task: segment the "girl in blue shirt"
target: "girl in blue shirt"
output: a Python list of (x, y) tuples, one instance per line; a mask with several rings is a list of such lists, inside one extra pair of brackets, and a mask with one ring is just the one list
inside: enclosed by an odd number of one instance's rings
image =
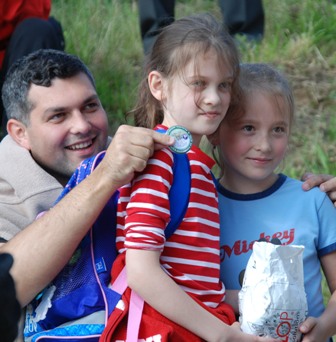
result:
[[(270, 65), (264, 64), (246, 64), (241, 66), (240, 83), (242, 90), (242, 100), (240, 105), (230, 109), (217, 131), (208, 138), (216, 149), (216, 158), (221, 170), (220, 178), (217, 185), (221, 218), (221, 276), (227, 289), (231, 291), (231, 300), (237, 304), (236, 294), (240, 288), (239, 275), (246, 265), (251, 253), (254, 241), (262, 239), (269, 241), (276, 238), (283, 244), (305, 245), (303, 257), (305, 282), (308, 305), (308, 318), (299, 328), (304, 335), (303, 342), (324, 341), (336, 333), (336, 211), (331, 201), (326, 194), (315, 188), (307, 192), (302, 189), (302, 183), (276, 171), (282, 163), (287, 152), (294, 111), (293, 93), (285, 77)], [(328, 305), (324, 308), (321, 284), (321, 269), (325, 275), (331, 295)]]

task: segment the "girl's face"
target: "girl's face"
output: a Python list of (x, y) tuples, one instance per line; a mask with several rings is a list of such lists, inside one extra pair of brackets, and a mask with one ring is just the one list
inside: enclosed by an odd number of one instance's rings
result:
[(290, 126), (290, 118), (288, 113), (283, 110), (284, 106), (282, 99), (276, 102), (273, 96), (271, 96), (257, 91), (249, 96), (246, 107), (246, 112), (239, 120), (229, 123), (224, 119), (219, 130), (219, 139), (220, 149), (225, 161), (224, 175), (221, 181), (226, 188), (234, 192), (246, 194), (260, 192), (265, 190), (273, 184), (277, 178), (277, 176), (274, 171), (283, 159), (287, 150)]
[(176, 76), (171, 80), (163, 79), (163, 97), (164, 117), (163, 124), (169, 127), (175, 125), (181, 125), (188, 129), (192, 134), (194, 144), (198, 146), (202, 136), (210, 134), (215, 131), (226, 114), (231, 98), (231, 86), (233, 79), (231, 69), (220, 70), (216, 54), (211, 50), (197, 61), (197, 70), (193, 61), (187, 64), (182, 76)]

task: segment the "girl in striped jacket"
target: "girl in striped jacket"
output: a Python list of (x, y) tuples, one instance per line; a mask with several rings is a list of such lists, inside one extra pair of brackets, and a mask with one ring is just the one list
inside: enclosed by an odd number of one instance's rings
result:
[[(127, 185), (120, 189), (117, 223), (117, 249), (120, 254), (112, 268), (112, 281), (126, 263), (128, 286), (145, 300), (138, 339), (165, 341), (273, 341), (254, 336), (243, 334), (236, 322), (233, 310), (225, 301), (225, 287), (220, 280), (219, 219), (217, 195), (211, 173), (214, 161), (199, 148), (202, 136), (214, 133), (224, 117), (230, 104), (234, 105), (238, 96), (236, 80), (239, 72), (239, 58), (234, 42), (226, 30), (211, 15), (199, 15), (180, 19), (163, 29), (159, 35), (148, 58), (144, 79), (140, 85), (138, 102), (133, 112), (136, 125), (150, 128), (177, 131), (175, 151), (165, 148), (154, 153), (145, 170), (139, 174)], [(184, 152), (178, 149), (189, 144), (191, 148), (186, 152), (190, 165), (191, 185), (189, 203), (184, 219), (172, 236), (166, 240), (164, 231), (170, 219), (169, 191), (173, 181), (173, 152)], [(103, 340), (125, 340), (127, 318), (112, 331), (108, 329)], [(111, 320), (115, 319), (112, 313)]]

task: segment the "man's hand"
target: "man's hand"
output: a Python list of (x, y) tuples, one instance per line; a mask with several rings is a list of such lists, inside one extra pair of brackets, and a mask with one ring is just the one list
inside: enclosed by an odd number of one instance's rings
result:
[(302, 176), (302, 180), (305, 182), (302, 185), (302, 189), (306, 191), (310, 190), (311, 189), (316, 186), (319, 186), (320, 190), (327, 193), (329, 197), (334, 203), (335, 207), (336, 205), (336, 177), (332, 176), (333, 175), (317, 174), (307, 173)]
[(119, 128), (113, 138), (111, 143), (101, 164), (105, 167), (113, 182), (119, 187), (129, 182), (134, 177), (134, 173), (143, 171), (147, 164), (148, 159), (153, 155), (154, 150), (160, 149), (174, 144), (174, 139), (170, 136), (159, 133), (151, 129), (122, 125)]

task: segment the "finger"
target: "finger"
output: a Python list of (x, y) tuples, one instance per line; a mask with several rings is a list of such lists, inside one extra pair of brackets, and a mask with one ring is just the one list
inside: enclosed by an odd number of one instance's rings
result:
[(306, 181), (308, 179), (312, 176), (314, 175), (314, 174), (310, 172), (306, 172), (306, 174), (305, 172), (301, 178), (302, 181)]
[[(153, 153), (154, 149), (154, 140), (152, 136), (152, 130), (124, 125), (120, 126), (113, 138), (111, 143), (109, 147), (110, 150), (115, 150), (117, 154), (124, 153), (129, 154), (135, 156), (140, 152), (140, 159), (147, 159)], [(142, 154), (145, 153), (145, 156)]]
[(327, 192), (327, 194), (330, 199), (334, 204), (336, 207), (336, 191), (331, 191), (333, 192)]
[[(333, 176), (329, 175), (320, 174), (318, 175), (310, 174), (303, 184), (302, 185), (302, 189), (307, 191), (308, 190), (312, 189), (313, 187), (322, 185), (323, 184), (333, 178)], [(336, 189), (336, 180), (335, 182), (335, 191)], [(323, 189), (320, 190), (324, 191)]]
[(164, 134), (154, 131), (154, 130), (141, 127), (136, 127), (125, 125), (121, 125), (118, 129), (113, 139), (120, 138), (123, 142), (127, 141), (132, 144), (146, 147), (152, 150), (157, 150), (174, 144), (175, 140), (174, 138)]
[(316, 318), (312, 317), (308, 317), (300, 326), (299, 329), (301, 333), (306, 334), (312, 330), (316, 324), (317, 322)]
[(325, 192), (335, 192), (336, 190), (336, 177), (330, 176), (331, 175), (327, 175), (324, 177), (324, 181), (321, 185), (320, 183), (320, 189)]
[[(153, 146), (152, 148), (144, 146), (130, 144), (127, 149), (123, 151), (123, 152), (129, 160), (129, 161), (126, 162), (140, 163), (146, 166), (148, 159), (152, 156), (153, 152)], [(137, 171), (139, 171), (138, 169), (137, 167)]]
[(166, 134), (159, 133), (154, 131), (152, 131), (152, 135), (154, 142), (155, 146), (154, 147), (155, 150), (163, 149), (162, 148), (170, 146), (174, 144), (175, 140), (174, 138)]

